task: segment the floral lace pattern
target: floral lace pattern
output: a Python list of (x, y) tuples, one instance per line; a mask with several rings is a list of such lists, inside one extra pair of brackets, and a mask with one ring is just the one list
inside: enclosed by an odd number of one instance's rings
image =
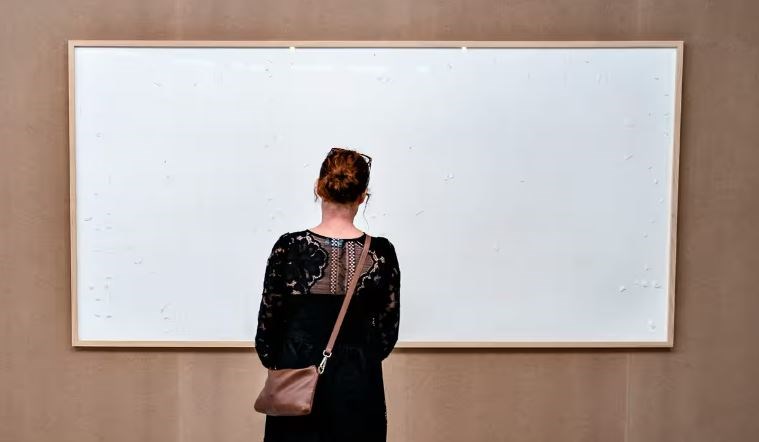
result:
[(383, 359), (389, 355), (397, 342), (400, 319), (400, 270), (394, 247), (385, 237), (373, 237), (364, 267), (360, 269), (355, 268), (363, 248), (364, 237), (345, 239), (330, 238), (306, 230), (282, 234), (275, 243), (267, 260), (259, 312), (255, 344), (260, 359), (264, 366), (271, 368), (275, 366), (286, 314), (285, 305), (289, 297), (316, 294), (345, 295), (350, 278), (358, 271), (359, 276), (354, 297), (368, 297), (372, 308), (367, 323), (370, 327), (369, 341), (373, 343), (375, 352)]
[(379, 353), (379, 358), (384, 359), (391, 353), (398, 339), (400, 319), (400, 289), (401, 277), (399, 265), (394, 247), (390, 242), (386, 253), (382, 258), (384, 266), (387, 270), (387, 275), (385, 281), (382, 285), (382, 296), (378, 296), (375, 312), (372, 323), (377, 342), (376, 346)]
[(268, 258), (264, 278), (262, 295), (259, 308), (257, 332), (255, 338), (256, 351), (263, 365), (268, 368), (275, 368), (277, 353), (278, 338), (282, 331), (285, 293), (289, 290), (285, 283), (286, 278), (285, 274), (287, 258), (286, 254), (287, 250), (286, 238), (282, 235), (275, 243)]

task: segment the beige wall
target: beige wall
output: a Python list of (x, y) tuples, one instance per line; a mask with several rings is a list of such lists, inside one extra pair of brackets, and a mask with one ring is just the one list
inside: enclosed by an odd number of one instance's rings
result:
[(147, 0), (118, 1), (0, 0), (0, 294), (0, 339), (0, 441), (261, 441), (263, 416), (252, 411), (252, 401), (265, 375), (252, 350), (73, 349), (70, 344), (69, 237), (66, 39), (417, 40), (685, 40), (685, 57), (679, 208), (675, 349), (667, 350), (398, 349), (385, 363), (391, 441), (554, 441), (697, 442), (759, 440), (759, 349), (759, 93), (759, 1), (571, 0), (554, 1), (406, 0), (303, 1)]

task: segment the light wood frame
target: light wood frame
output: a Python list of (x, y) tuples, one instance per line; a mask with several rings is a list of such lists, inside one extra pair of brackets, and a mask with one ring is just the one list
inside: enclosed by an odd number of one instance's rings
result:
[(674, 324), (676, 265), (678, 183), (684, 40), (665, 41), (462, 41), (321, 41), (273, 40), (251, 41), (135, 40), (68, 40), (69, 162), (70, 186), (71, 294), (72, 346), (81, 347), (255, 347), (251, 341), (110, 341), (80, 340), (78, 336), (77, 275), (76, 199), (75, 128), (75, 71), (74, 51), (78, 47), (356, 47), (491, 48), (633, 48), (677, 48), (674, 136), (672, 158), (672, 183), (670, 255), (669, 260), (668, 326), (667, 341), (660, 342), (572, 341), (517, 341), (399, 341), (397, 347), (411, 348), (416, 347), (474, 348), (493, 347), (661, 347), (673, 348), (674, 344)]

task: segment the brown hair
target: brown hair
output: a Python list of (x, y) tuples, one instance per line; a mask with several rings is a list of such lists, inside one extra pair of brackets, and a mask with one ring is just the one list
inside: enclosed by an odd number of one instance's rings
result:
[(326, 201), (338, 203), (354, 203), (368, 187), (371, 159), (367, 156), (354, 150), (339, 148), (332, 148), (322, 163), (318, 181), (314, 191), (315, 199), (320, 196)]

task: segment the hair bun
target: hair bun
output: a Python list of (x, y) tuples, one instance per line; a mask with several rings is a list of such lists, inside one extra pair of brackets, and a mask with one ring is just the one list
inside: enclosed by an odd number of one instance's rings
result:
[(369, 174), (368, 164), (358, 152), (351, 150), (342, 150), (329, 154), (324, 160), (320, 169), (320, 174), (318, 182), (318, 195), (316, 190), (314, 196), (321, 196), (326, 200), (341, 203), (353, 203), (367, 189)]

